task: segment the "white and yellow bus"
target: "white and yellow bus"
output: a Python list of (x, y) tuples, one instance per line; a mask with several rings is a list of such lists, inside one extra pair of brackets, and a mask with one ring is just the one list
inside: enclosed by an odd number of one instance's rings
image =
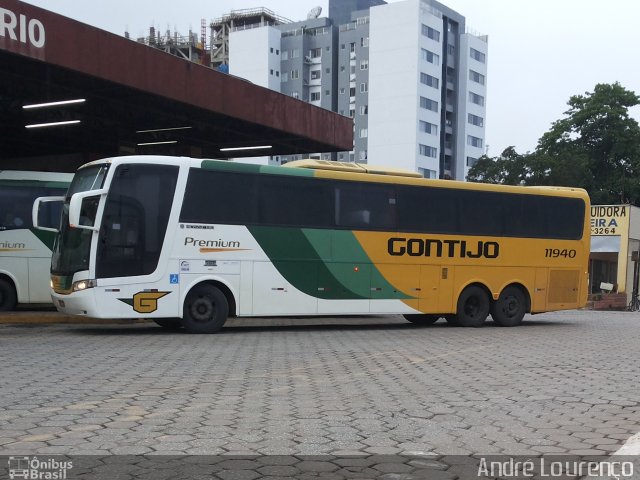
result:
[(112, 158), (80, 167), (68, 192), (52, 260), (53, 299), (57, 308), (65, 313), (104, 318), (149, 317), (165, 327), (183, 327), (190, 333), (218, 332), (229, 316), (401, 314), (414, 323), (429, 324), (441, 317), (458, 326), (481, 326), (490, 314), (498, 326), (518, 326), (526, 313), (578, 308), (586, 304), (589, 248), (589, 198), (582, 189), (513, 187), (424, 179), (416, 174), (336, 162), (300, 161), (281, 167), (261, 166), (222, 161), (146, 156)]
[[(13, 171), (1, 170), (0, 175), (0, 311), (13, 310), (17, 304), (50, 304), (49, 272), (51, 261), (51, 249), (53, 244), (55, 233), (32, 228), (32, 207), (36, 198), (46, 196), (64, 196), (74, 174), (27, 171)], [(58, 227), (61, 203), (51, 202), (41, 208), (39, 222), (43, 226)]]

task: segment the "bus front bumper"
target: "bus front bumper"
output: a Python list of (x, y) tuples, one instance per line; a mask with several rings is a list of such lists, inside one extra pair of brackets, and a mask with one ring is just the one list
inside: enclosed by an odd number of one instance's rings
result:
[(70, 315), (75, 315), (99, 318), (102, 318), (99, 313), (97, 306), (93, 289), (86, 289), (88, 290), (79, 291), (68, 294), (60, 294), (55, 292), (51, 292), (52, 301), (57, 310), (62, 313)]

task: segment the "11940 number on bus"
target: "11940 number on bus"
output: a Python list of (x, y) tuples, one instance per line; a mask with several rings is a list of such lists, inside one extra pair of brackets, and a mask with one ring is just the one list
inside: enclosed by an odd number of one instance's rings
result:
[(545, 249), (545, 258), (576, 258), (576, 249)]

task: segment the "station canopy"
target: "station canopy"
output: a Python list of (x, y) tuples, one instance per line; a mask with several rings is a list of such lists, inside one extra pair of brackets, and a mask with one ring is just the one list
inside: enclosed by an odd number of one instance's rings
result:
[(0, 169), (72, 171), (85, 162), (109, 156), (132, 154), (162, 154), (191, 156), (198, 158), (227, 158), (352, 150), (353, 138), (351, 119), (156, 49), (16, 0), (0, 0), (0, 150)]

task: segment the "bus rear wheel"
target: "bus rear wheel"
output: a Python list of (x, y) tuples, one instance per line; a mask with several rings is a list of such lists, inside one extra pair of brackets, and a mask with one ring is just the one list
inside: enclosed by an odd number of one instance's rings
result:
[(490, 301), (487, 293), (481, 286), (473, 285), (464, 289), (459, 298), (457, 303), (456, 324), (462, 327), (479, 327), (483, 325), (489, 313), (490, 307)]
[(185, 329), (188, 333), (215, 333), (220, 330), (226, 321), (229, 310), (228, 302), (225, 296), (219, 289), (212, 285), (208, 284), (201, 284), (196, 286), (188, 293), (184, 303), (183, 318), (182, 322)]
[(405, 319), (414, 324), (423, 326), (430, 325), (438, 321), (441, 315), (431, 314), (406, 314), (403, 315)]
[(511, 327), (520, 325), (527, 310), (527, 303), (526, 298), (522, 290), (515, 286), (509, 286), (502, 291), (499, 297), (491, 306), (491, 316), (496, 324), (503, 327)]
[(0, 311), (10, 311), (15, 309), (17, 302), (17, 295), (14, 287), (11, 282), (8, 281), (3, 278), (0, 278)]

